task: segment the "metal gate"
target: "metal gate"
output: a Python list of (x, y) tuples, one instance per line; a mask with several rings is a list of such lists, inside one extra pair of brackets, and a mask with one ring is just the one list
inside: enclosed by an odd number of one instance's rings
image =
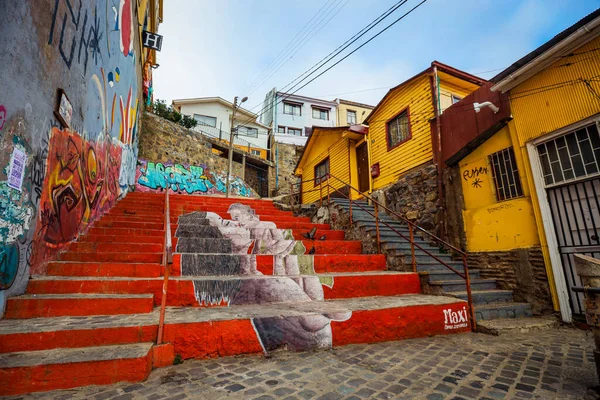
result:
[(575, 271), (573, 255), (577, 253), (600, 258), (600, 177), (547, 189), (548, 198), (552, 212), (555, 230), (557, 236), (564, 274), (568, 285), (570, 306), (573, 314), (584, 314), (584, 303), (583, 294), (573, 292), (573, 286), (582, 286), (581, 282)]

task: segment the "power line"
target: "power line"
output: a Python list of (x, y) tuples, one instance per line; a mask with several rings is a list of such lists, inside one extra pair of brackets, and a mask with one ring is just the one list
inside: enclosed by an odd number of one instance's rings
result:
[(272, 77), (276, 73), (294, 57), (306, 44), (330, 22), (341, 10), (350, 0), (346, 0), (336, 11), (336, 7), (344, 0), (339, 0), (339, 2), (333, 6), (330, 10), (323, 14), (323, 20), (333, 13), (326, 21), (319, 26), (317, 24), (313, 29), (313, 33), (307, 31), (303, 42), (299, 41), (293, 46), (289, 47), (290, 56), (285, 58), (280, 61), (280, 64), (277, 68), (277, 64), (274, 68), (276, 68), (271, 74), (255, 85), (253, 89), (248, 93), (248, 96), (255, 92), (264, 82)]
[(288, 51), (290, 47), (294, 42), (304, 31), (307, 27), (321, 12), (327, 5), (332, 0), (327, 0), (323, 5), (312, 17), (303, 27), (292, 39), (279, 53), (268, 65), (265, 70), (262, 71), (243, 91), (250, 89), (269, 69), (278, 62), (280, 57), (287, 51)]
[[(310, 72), (310, 75), (315, 72), (349, 46), (386, 18), (401, 6), (409, 0), (400, 0), (381, 15), (335, 49), (299, 76), (278, 91), (284, 91), (299, 79), (306, 75)], [(260, 103), (251, 109), (252, 110), (265, 103)], [(260, 115), (264, 114), (264, 109), (270, 106), (264, 106)], [(292, 86), (292, 88), (296, 86)]]
[[(428, 0), (422, 0), (421, 2), (387, 26), (381, 30), (359, 46), (354, 49), (322, 72), (291, 93), (286, 93), (286, 96), (282, 96), (281, 100), (280, 100), (271, 106), (264, 107), (259, 116), (263, 115), (267, 111), (266, 109), (272, 110), (275, 107), (300, 90), (305, 87), (340, 63), (383, 33), (415, 10)], [(365, 34), (390, 14), (386, 11), (382, 16), (378, 18), (361, 31), (362, 33), (339, 51), (326, 62), (330, 61), (330, 60)], [(325, 65), (323, 64), (291, 88), (295, 87), (305, 80), (311, 75), (317, 72), (318, 69), (322, 68)], [(393, 11), (394, 11), (400, 6), (406, 3), (409, 0), (402, 0), (392, 7)]]

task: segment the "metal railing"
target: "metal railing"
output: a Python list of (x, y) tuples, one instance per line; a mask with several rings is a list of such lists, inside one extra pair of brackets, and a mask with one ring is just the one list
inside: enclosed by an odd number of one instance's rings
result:
[[(295, 205), (295, 197), (299, 196), (299, 204), (302, 203), (301, 196), (305, 193), (319, 191), (319, 202), (322, 207), (325, 196), (323, 190), (327, 190), (326, 197), (329, 205), (332, 190), (349, 201), (349, 225), (351, 226), (353, 222), (353, 206), (358, 207), (369, 215), (375, 219), (377, 250), (381, 254), (380, 224), (383, 224), (393, 232), (409, 242), (411, 250), (411, 262), (414, 273), (417, 273), (417, 264), (415, 252), (415, 248), (419, 249), (445, 267), (465, 280), (467, 296), (467, 300), (469, 308), (469, 317), (472, 330), (476, 330), (476, 321), (473, 304), (468, 266), (466, 253), (433, 234), (383, 205), (376, 200), (335, 176), (329, 174), (318, 181), (314, 179), (307, 181), (302, 181), (290, 184), (290, 197), (292, 210)], [(420, 232), (438, 244), (449, 249), (461, 257), (464, 269), (463, 273), (458, 271), (415, 241), (415, 231)], [(384, 210), (389, 214), (394, 216), (407, 224), (409, 231), (408, 237), (380, 218), (380, 209)], [(370, 201), (373, 205), (374, 211), (373, 213), (363, 206), (360, 202), (351, 200), (353, 191), (366, 200)], [(303, 191), (301, 185), (306, 182), (318, 183), (319, 188)], [(344, 193), (330, 183), (330, 178), (340, 182), (343, 188), (348, 188), (348, 194)], [(294, 186), (300, 186), (300, 191), (294, 191)]]
[[(191, 129), (200, 134), (208, 137), (214, 139), (224, 142), (229, 143), (230, 133), (222, 130), (218, 128), (205, 124), (199, 123)], [(238, 148), (251, 154), (251, 150), (256, 149), (260, 151), (264, 151), (269, 152), (269, 149), (265, 148), (261, 146), (240, 138), (237, 134), (236, 136), (235, 134), (233, 144)]]
[(157, 345), (162, 343), (163, 340), (164, 324), (168, 283), (171, 266), (173, 262), (172, 242), (171, 231), (170, 213), (169, 194), (169, 188), (167, 187), (165, 191), (164, 216), (164, 227), (165, 235), (162, 262), (162, 266), (164, 269), (164, 275), (162, 291), (161, 305), (158, 331), (157, 338)]

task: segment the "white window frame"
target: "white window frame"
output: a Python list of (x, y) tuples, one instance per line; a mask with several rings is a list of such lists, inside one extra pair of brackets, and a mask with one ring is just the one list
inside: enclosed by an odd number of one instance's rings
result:
[[(348, 125), (352, 125), (357, 124), (357, 112), (353, 110), (346, 110), (347, 114), (347, 121)], [(354, 122), (350, 122), (350, 114), (353, 114)]]
[[(216, 117), (208, 116), (209, 115), (195, 114), (194, 112), (193, 117), (197, 122), (203, 126), (208, 126), (215, 127), (216, 129), (217, 119)], [(208, 124), (204, 122), (199, 121), (196, 117), (200, 117), (207, 118), (214, 120), (214, 125)]]
[[(300, 104), (289, 102), (283, 102), (283, 113), (287, 115), (298, 116), (302, 116), (302, 105)], [(291, 112), (286, 112), (286, 106), (292, 107)], [(298, 109), (298, 114), (294, 113), (294, 109)]]
[[(329, 121), (330, 110), (325, 108), (314, 106), (312, 106), (312, 118), (318, 120), (320, 120)], [(315, 117), (315, 111), (318, 111), (319, 115), (318, 117)], [(325, 113), (325, 118), (322, 118), (320, 117), (324, 114), (321, 113)]]

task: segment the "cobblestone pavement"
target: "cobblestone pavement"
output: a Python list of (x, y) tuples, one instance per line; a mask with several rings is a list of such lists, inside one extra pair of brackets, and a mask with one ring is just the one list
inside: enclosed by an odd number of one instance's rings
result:
[(146, 382), (133, 384), (129, 383), (33, 395), (26, 398), (80, 399), (198, 399), (358, 399), (579, 399), (585, 394), (587, 387), (598, 384), (593, 359), (593, 340), (590, 332), (561, 327), (557, 329), (511, 334), (498, 337), (481, 334), (466, 334), (434, 337), (368, 345), (352, 345), (328, 351), (300, 353), (279, 352), (270, 358), (256, 355), (224, 358), (211, 360), (189, 360), (182, 364), (154, 371)]

